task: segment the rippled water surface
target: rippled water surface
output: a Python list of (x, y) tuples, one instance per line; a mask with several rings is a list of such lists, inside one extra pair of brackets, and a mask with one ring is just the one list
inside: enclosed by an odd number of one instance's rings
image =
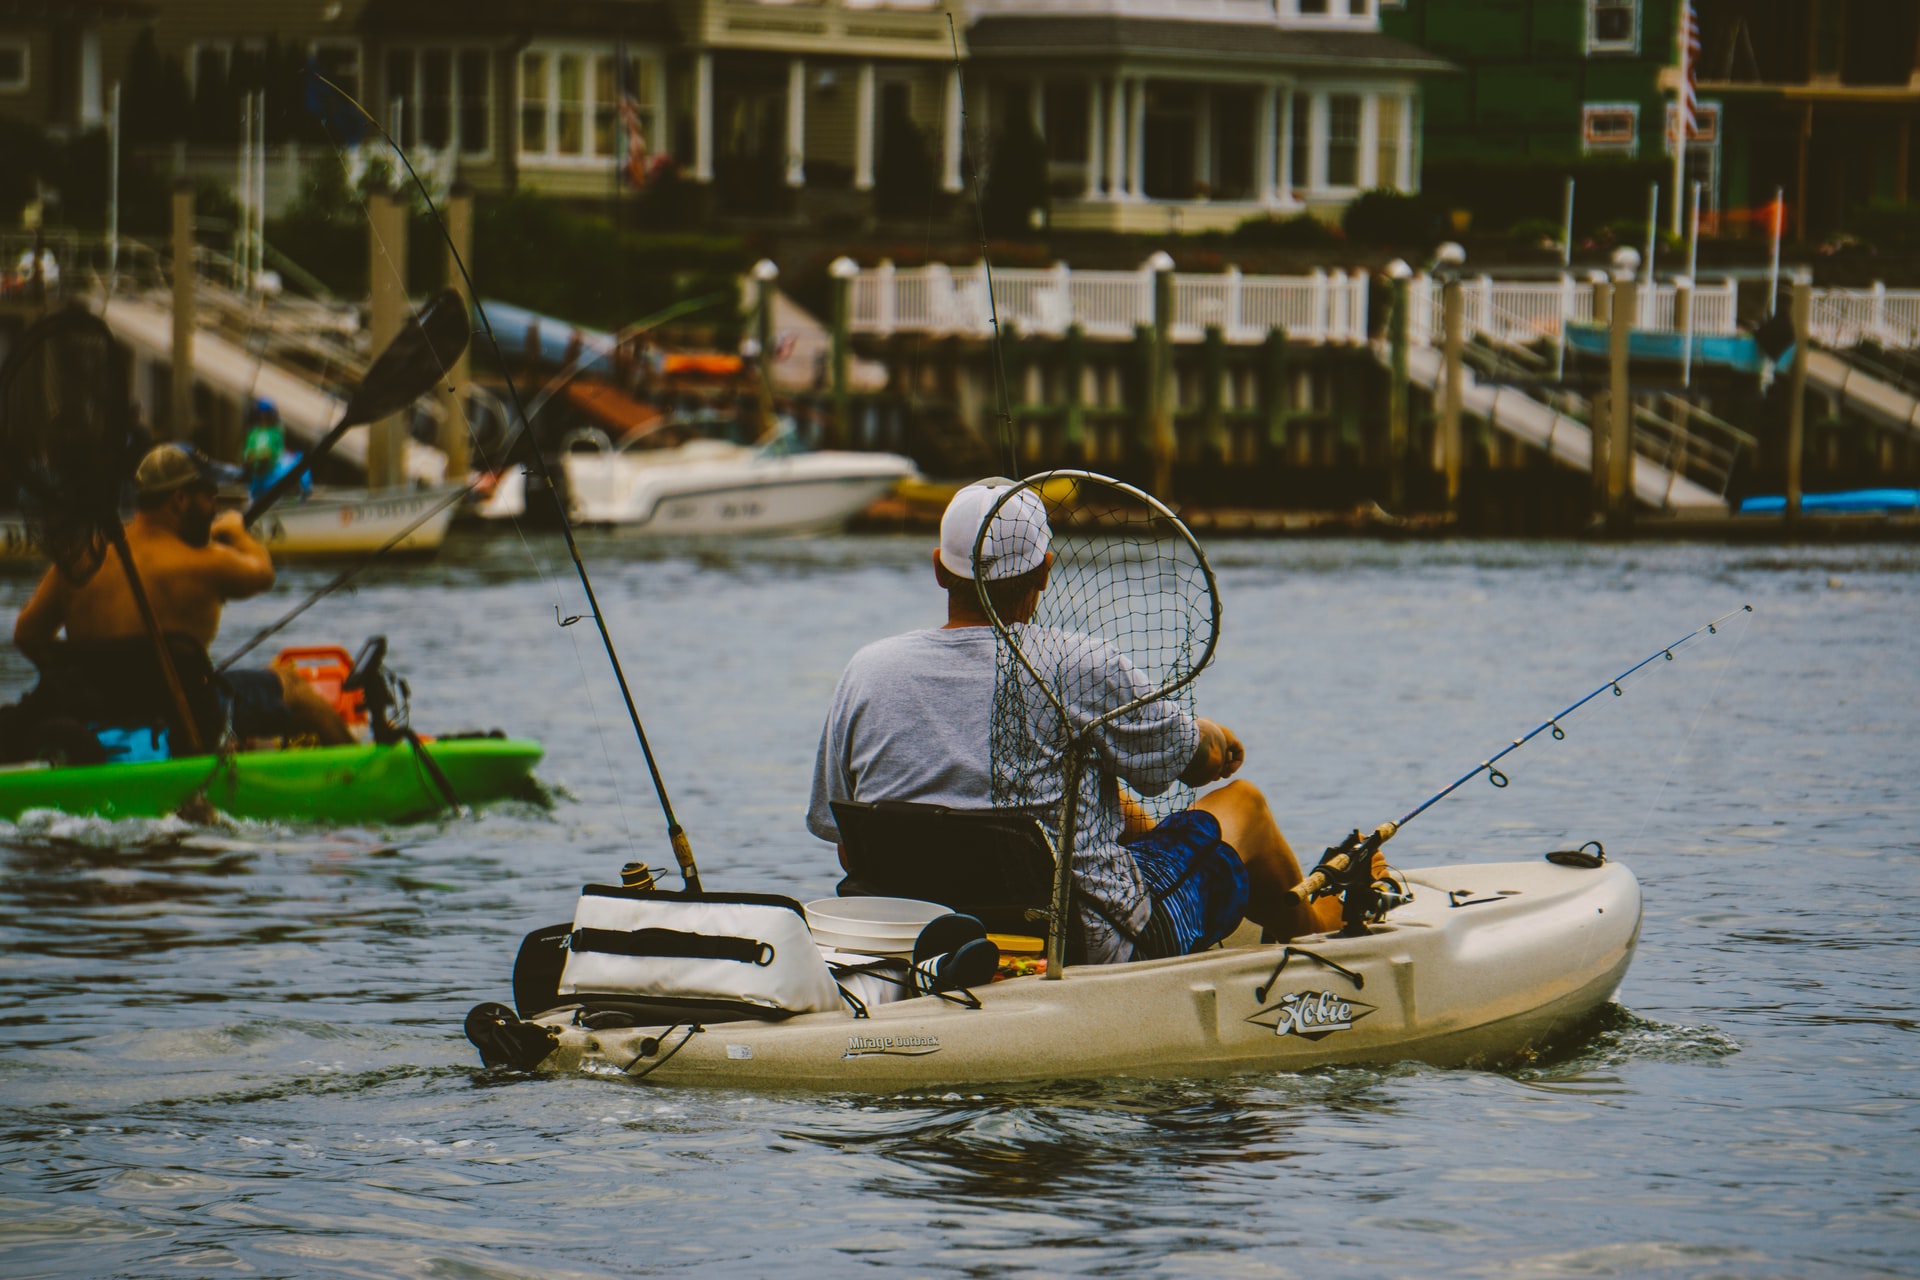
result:
[[(1390, 849), (1402, 866), (1526, 856), (1592, 838), (1634, 867), (1647, 893), (1643, 940), (1614, 1011), (1575, 1057), (1505, 1073), (1406, 1066), (1207, 1081), (1114, 1081), (883, 1097), (684, 1092), (599, 1078), (509, 1079), (482, 1072), (459, 1027), (470, 1004), (507, 997), (512, 951), (526, 928), (569, 915), (577, 889), (635, 855), (670, 862), (643, 764), (589, 625), (555, 626), (583, 603), (550, 539), (465, 539), (432, 567), (393, 568), (303, 618), (287, 641), (346, 643), (385, 631), (425, 729), (501, 726), (545, 741), (554, 806), (496, 808), (470, 820), (375, 831), (27, 819), (0, 839), (0, 1271), (25, 1275), (605, 1277), (697, 1268), (705, 1274), (1376, 1276), (1859, 1276), (1920, 1270), (1914, 985), (1919, 942), (1920, 554), (1909, 548), (1813, 549), (1487, 544), (1223, 543), (1213, 548), (1227, 609), (1222, 651), (1199, 702), (1242, 733), (1256, 779), (1303, 850), (1403, 812), (1613, 673), (1713, 616), (1749, 602), (1757, 612), (1703, 639), (1514, 757), (1507, 791), (1475, 782), (1413, 823)], [(941, 616), (923, 538), (772, 541), (658, 551), (599, 538), (586, 549), (672, 795), (710, 885), (822, 896), (837, 868), (800, 825), (812, 752), (838, 670), (863, 641)], [(294, 569), (268, 597), (232, 608), (225, 633), (236, 640), (325, 576)], [(17, 610), (31, 582), (2, 580), (0, 607)]]

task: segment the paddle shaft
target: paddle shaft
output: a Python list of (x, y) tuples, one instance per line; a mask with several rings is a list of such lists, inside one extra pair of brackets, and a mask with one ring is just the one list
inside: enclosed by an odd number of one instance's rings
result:
[(123, 529), (113, 520), (107, 527), (107, 535), (121, 563), (135, 604), (154, 649), (163, 678), (178, 715), (190, 752), (195, 755), (205, 754), (193, 713), (158, 620), (137, 569)]

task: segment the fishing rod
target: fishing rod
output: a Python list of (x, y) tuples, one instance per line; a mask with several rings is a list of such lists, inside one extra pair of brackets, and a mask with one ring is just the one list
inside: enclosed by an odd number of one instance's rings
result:
[(1743, 613), (1753, 613), (1752, 605), (1744, 605), (1697, 628), (1630, 667), (1522, 735), (1393, 822), (1387, 821), (1366, 835), (1355, 829), (1340, 845), (1327, 849), (1317, 869), (1288, 893), (1302, 905), (1331, 893), (1347, 893), (1344, 935), (1364, 931), (1365, 919), (1376, 911), (1369, 894), (1352, 892), (1372, 884), (1372, 855), (1409, 822), (1483, 772), (1494, 787), (1505, 788), (1510, 782), (1496, 763), (1544, 732), (1561, 741), (1567, 736), (1560, 722), (1584, 705), (1610, 690), (1616, 697), (1625, 695), (1620, 683), (1657, 660), (1672, 661), (1676, 649), (1699, 636), (1718, 634), (1719, 625)]
[[(1018, 466), (1011, 410), (1009, 385), (1006, 371), (980, 183), (980, 163), (971, 165), (971, 177), (991, 327), (995, 382), (1001, 432), (1009, 475), (1017, 475)], [(968, 132), (964, 78), (957, 41), (957, 32), (952, 13), (947, 12), (961, 127), (961, 146), (964, 159)]]
[[(266, 625), (214, 667), (217, 674), (226, 670), (291, 623), (326, 596), (332, 594), (397, 547), (446, 508), (476, 493), (483, 479), (477, 474), (461, 487), (445, 495), (379, 547), (345, 569), (273, 622)], [(615, 341), (626, 340), (679, 316), (715, 303), (722, 295), (711, 294), (670, 306), (619, 331)], [(535, 400), (530, 412), (537, 415), (556, 392), (582, 370), (585, 353), (552, 379)], [(506, 442), (492, 452), (503, 461), (495, 469), (496, 473), (503, 470), (521, 436), (530, 430), (525, 420), (516, 423)]]
[[(702, 886), (687, 835), (676, 817), (613, 640), (549, 466), (537, 447), (532, 452), (536, 469), (557, 511), (564, 540), (613, 671), (664, 815), (670, 844), (686, 888), (697, 893)], [(412, 178), (448, 249), (450, 261), (459, 272), (482, 328), (505, 372), (504, 352), (477, 294), (469, 271), (425, 185), (391, 132), (355, 98), (319, 72), (309, 69), (305, 72), (340, 96), (378, 132)], [(523, 423), (529, 419), (510, 373), (504, 379), (516, 413)]]

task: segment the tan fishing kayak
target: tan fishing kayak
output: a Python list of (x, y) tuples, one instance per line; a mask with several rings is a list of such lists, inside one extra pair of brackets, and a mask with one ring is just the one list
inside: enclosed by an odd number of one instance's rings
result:
[(1417, 1060), (1443, 1065), (1508, 1061), (1551, 1046), (1609, 1000), (1628, 967), (1638, 936), (1642, 904), (1637, 880), (1624, 866), (1574, 867), (1543, 861), (1441, 867), (1406, 873), (1415, 895), (1362, 938), (1315, 937), (1264, 945), (1245, 927), (1223, 947), (1183, 958), (1067, 970), (1062, 980), (1016, 977), (976, 988), (977, 1010), (932, 995), (875, 1006), (868, 1017), (813, 1012), (783, 1020), (589, 1030), (579, 1025), (577, 1009), (556, 1009), (533, 1022), (558, 1036), (539, 1070), (599, 1072), (669, 1084), (869, 1090), (1116, 1075), (1203, 1075), (1294, 1070), (1327, 1064)]

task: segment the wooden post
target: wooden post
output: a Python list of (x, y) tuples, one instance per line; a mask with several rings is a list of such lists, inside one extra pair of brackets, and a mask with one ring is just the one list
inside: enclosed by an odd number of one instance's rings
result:
[(1460, 489), (1463, 446), (1461, 426), (1463, 391), (1463, 286), (1457, 274), (1449, 274), (1443, 285), (1443, 355), (1444, 359), (1440, 449), (1445, 479), (1446, 504), (1449, 511), (1457, 514)]
[(1624, 533), (1631, 528), (1634, 501), (1631, 482), (1634, 454), (1631, 435), (1632, 403), (1629, 391), (1629, 343), (1633, 318), (1636, 313), (1636, 283), (1631, 268), (1618, 271), (1613, 286), (1611, 325), (1609, 331), (1609, 411), (1607, 429), (1609, 438), (1606, 477), (1606, 517), (1609, 530)]
[(1277, 456), (1284, 456), (1289, 424), (1288, 403), (1288, 383), (1287, 334), (1280, 325), (1270, 327), (1265, 345), (1264, 375), (1265, 412), (1269, 452)]
[[(1590, 488), (1592, 511), (1602, 514), (1606, 509), (1606, 479), (1608, 474), (1611, 398), (1604, 382), (1591, 396), (1589, 422), (1590, 444)], [(1594, 323), (1610, 334), (1612, 311), (1612, 282), (1603, 272), (1595, 271), (1590, 276)]]
[(779, 269), (770, 259), (761, 259), (754, 264), (750, 273), (754, 281), (755, 339), (759, 387), (759, 404), (762, 417), (761, 438), (770, 437), (776, 428), (774, 397), (775, 330), (774, 313)]
[[(391, 192), (381, 191), (369, 195), (370, 335), (374, 352), (384, 349), (405, 324), (409, 313), (406, 285), (406, 208)], [(367, 452), (367, 488), (384, 490), (404, 483), (404, 450), (407, 432), (404, 414), (396, 414), (370, 425)]]
[(1786, 450), (1786, 480), (1785, 525), (1788, 536), (1797, 536), (1801, 515), (1805, 421), (1805, 401), (1811, 296), (1811, 286), (1806, 280), (1796, 280), (1791, 286), (1790, 313), (1794, 331), (1794, 342), (1789, 381), (1789, 411)]
[[(446, 478), (449, 483), (464, 483), (470, 469), (469, 447), (470, 431), (465, 412), (466, 393), (470, 379), (468, 354), (464, 349), (436, 386), (436, 395), (441, 413), (436, 442), (446, 459)], [(446, 206), (446, 225), (449, 247), (447, 266), (447, 285), (458, 292), (470, 312), (473, 298), (457, 262), (471, 260), (473, 201), (470, 189), (463, 183), (457, 183), (450, 191)], [(504, 463), (504, 459), (494, 459), (496, 465)]]
[(194, 348), (196, 292), (196, 266), (194, 256), (194, 193), (191, 181), (183, 178), (175, 183), (172, 194), (172, 339), (170, 403), (165, 435), (170, 439), (186, 441), (192, 438), (195, 375)]
[(1151, 355), (1149, 445), (1152, 468), (1152, 479), (1149, 491), (1163, 502), (1172, 502), (1172, 471), (1176, 448), (1174, 417), (1174, 385), (1171, 332), (1174, 319), (1174, 262), (1163, 250), (1153, 255), (1147, 265), (1153, 279), (1153, 331)]
[(1216, 324), (1206, 326), (1203, 351), (1202, 376), (1203, 439), (1209, 460), (1217, 463), (1227, 460), (1229, 452), (1225, 413), (1226, 346), (1224, 331)]
[(1086, 439), (1084, 382), (1085, 378), (1085, 340), (1083, 327), (1076, 323), (1070, 325), (1066, 331), (1063, 344), (1065, 408), (1065, 442), (1067, 458), (1073, 463), (1084, 463), (1090, 456)]
[(1388, 326), (1390, 362), (1387, 457), (1387, 501), (1389, 509), (1397, 514), (1403, 512), (1406, 504), (1407, 459), (1410, 435), (1409, 409), (1410, 403), (1409, 365), (1410, 324), (1409, 303), (1411, 269), (1404, 261), (1396, 259), (1387, 266), (1387, 274), (1391, 282), (1391, 299)]
[(852, 284), (859, 273), (859, 265), (852, 259), (843, 255), (829, 263), (832, 296), (830, 364), (831, 409), (827, 443), (836, 449), (845, 447), (850, 438), (849, 407), (851, 348)]

